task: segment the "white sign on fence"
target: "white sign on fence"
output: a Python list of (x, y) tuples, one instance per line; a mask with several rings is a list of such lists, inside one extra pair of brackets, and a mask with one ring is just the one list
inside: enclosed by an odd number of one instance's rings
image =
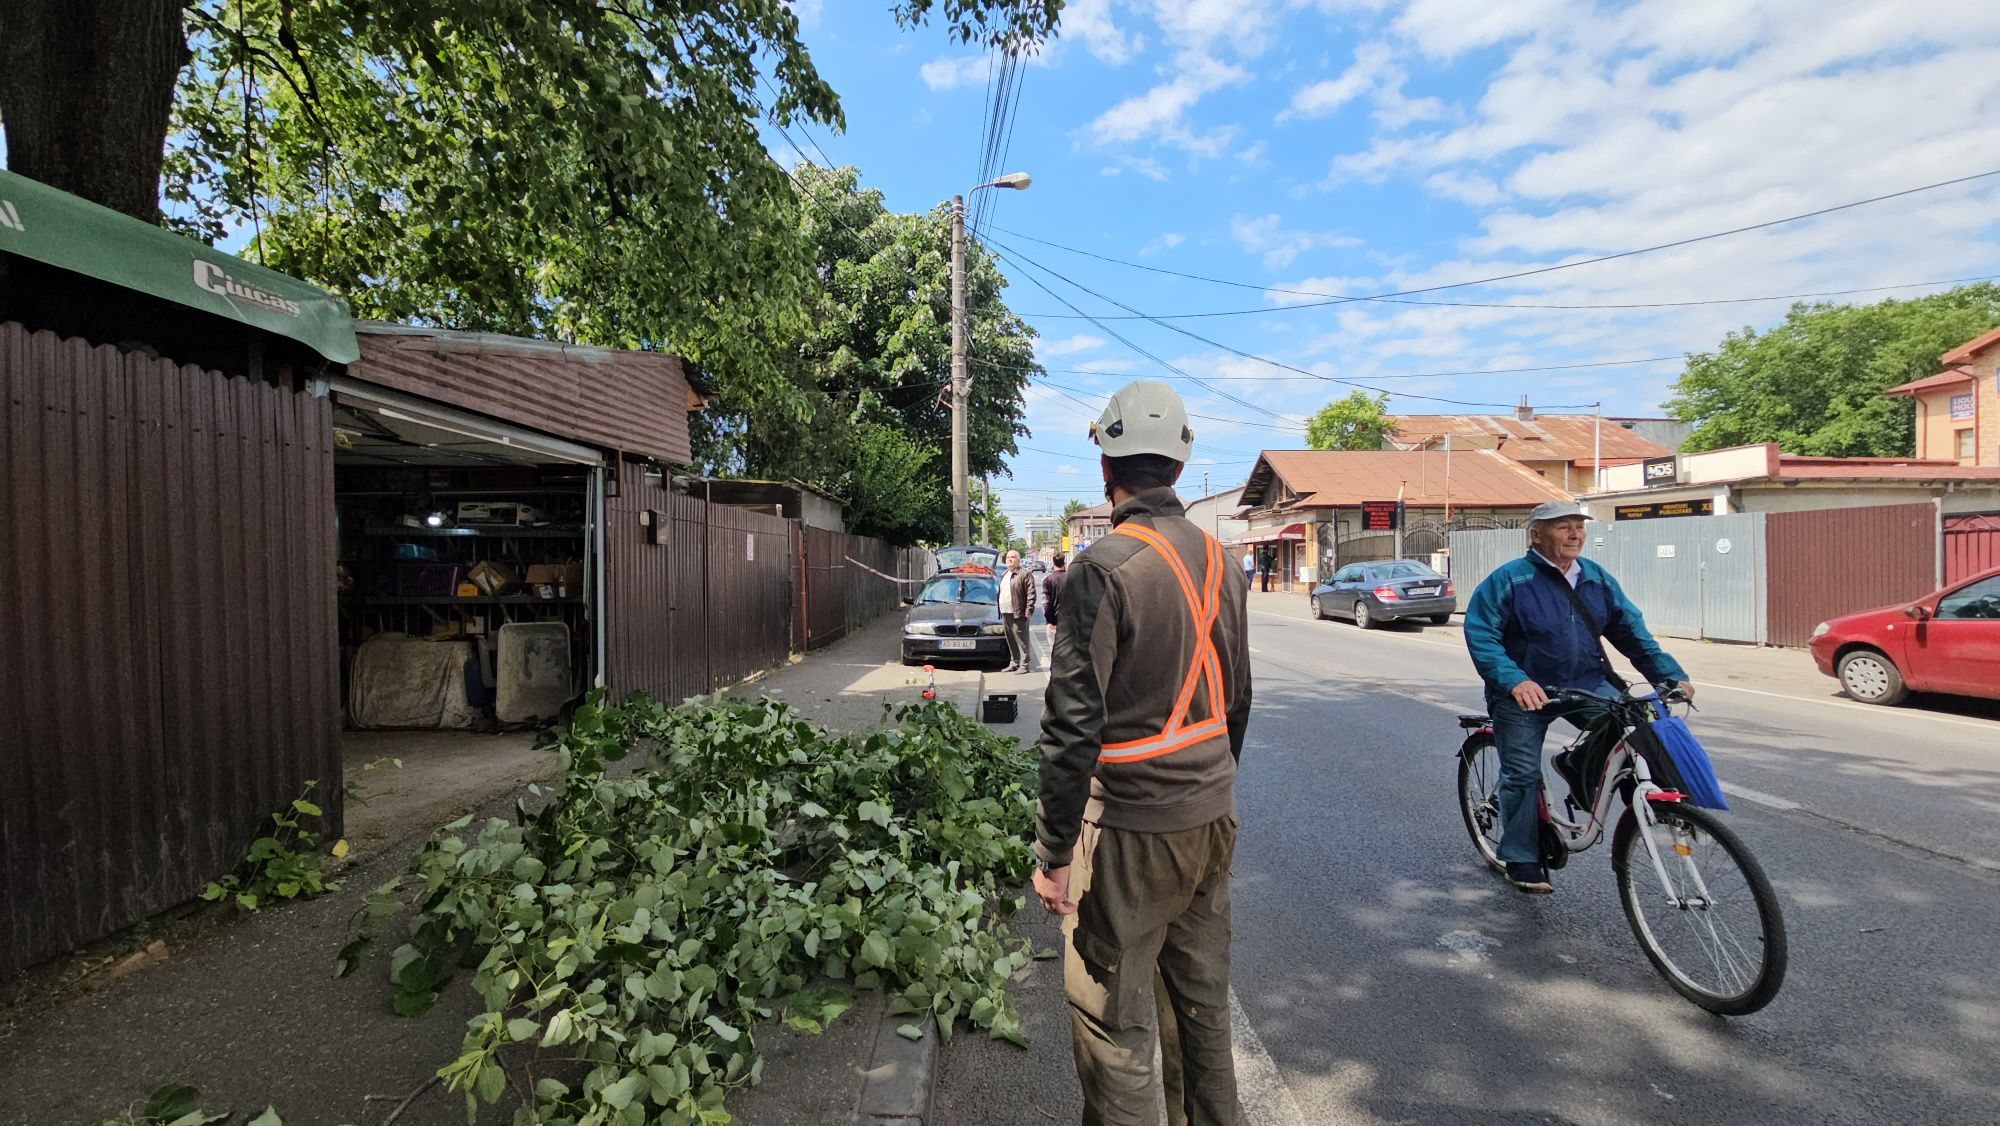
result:
[(1676, 545), (1670, 544), (1661, 544), (1656, 546), (1656, 558), (1669, 559), (1676, 557)]
[(1715, 550), (1720, 554), (1728, 554), (1732, 549), (1732, 544), (1729, 538), (1720, 538), (1716, 541)]

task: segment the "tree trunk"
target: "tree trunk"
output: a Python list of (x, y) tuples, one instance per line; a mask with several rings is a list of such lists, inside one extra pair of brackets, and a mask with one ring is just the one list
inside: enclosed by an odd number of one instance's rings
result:
[(182, 22), (186, 0), (0, 0), (0, 124), (4, 124), (8, 166), (12, 171), (149, 222), (158, 221), (160, 181), (169, 118), (178, 74), (190, 57)]

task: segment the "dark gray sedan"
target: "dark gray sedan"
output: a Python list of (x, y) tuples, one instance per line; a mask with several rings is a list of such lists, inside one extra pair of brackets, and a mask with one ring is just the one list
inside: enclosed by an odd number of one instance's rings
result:
[(1311, 599), (1314, 618), (1349, 617), (1363, 630), (1383, 622), (1418, 618), (1445, 625), (1458, 607), (1453, 584), (1429, 566), (1414, 559), (1348, 564), (1312, 591)]
[(973, 573), (944, 573), (933, 576), (923, 587), (907, 611), (902, 633), (902, 659), (912, 664), (951, 660), (1007, 660), (1009, 654), (998, 612), (997, 578), (989, 574)]

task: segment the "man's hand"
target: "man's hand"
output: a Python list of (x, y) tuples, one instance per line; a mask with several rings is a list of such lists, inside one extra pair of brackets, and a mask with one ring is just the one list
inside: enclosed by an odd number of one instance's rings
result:
[(1524, 680), (1512, 689), (1512, 697), (1523, 710), (1534, 711), (1541, 709), (1549, 702), (1549, 698), (1541, 686), (1532, 680)]
[(1032, 878), (1033, 889), (1044, 907), (1049, 913), (1059, 916), (1069, 915), (1076, 911), (1076, 905), (1069, 897), (1068, 891), (1069, 877), (1069, 866), (1047, 870), (1037, 867)]
[(1695, 695), (1695, 685), (1690, 681), (1683, 680), (1678, 682), (1678, 686), (1680, 691), (1687, 700), (1691, 702)]

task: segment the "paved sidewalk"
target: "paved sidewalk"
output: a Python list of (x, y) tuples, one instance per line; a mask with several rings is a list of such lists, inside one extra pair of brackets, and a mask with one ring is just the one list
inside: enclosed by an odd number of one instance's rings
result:
[[(423, 800), (385, 796), (358, 811), (349, 827), (356, 858), (339, 893), (213, 925), (176, 930), (165, 954), (122, 978), (99, 973), (76, 994), (0, 1012), (0, 1125), (96, 1126), (165, 1083), (197, 1086), (209, 1110), (234, 1109), (240, 1122), (273, 1103), (289, 1126), (356, 1126), (383, 1121), (392, 1105), (457, 1056), (466, 1021), (482, 1007), (460, 979), (428, 1015), (414, 1020), (392, 1015), (384, 978), (403, 923), (391, 921), (353, 976), (332, 978), (333, 956), (364, 893), (393, 876), (435, 826), (469, 810), (479, 818), (510, 815), (521, 778), (544, 773), (530, 763), (466, 780), (434, 777), (408, 759), (405, 770), (369, 773), (365, 786), (393, 788), (398, 780), (425, 779)], [(856, 1106), (875, 1047), (880, 998), (865, 995), (822, 1036), (804, 1038), (774, 1024), (757, 1033), (767, 1059), (764, 1085), (731, 1097), (730, 1108), (752, 1126), (844, 1125)], [(888, 706), (920, 699), (924, 673), (896, 662), (899, 614), (890, 614), (836, 645), (763, 675), (736, 692), (788, 699), (818, 723), (850, 732), (872, 728)], [(467, 1122), (462, 1098), (432, 1089), (397, 1119), (399, 1126), (453, 1126)], [(982, 676), (977, 670), (938, 670), (939, 698), (974, 709)], [(480, 1123), (509, 1122), (511, 1101), (481, 1111)]]

